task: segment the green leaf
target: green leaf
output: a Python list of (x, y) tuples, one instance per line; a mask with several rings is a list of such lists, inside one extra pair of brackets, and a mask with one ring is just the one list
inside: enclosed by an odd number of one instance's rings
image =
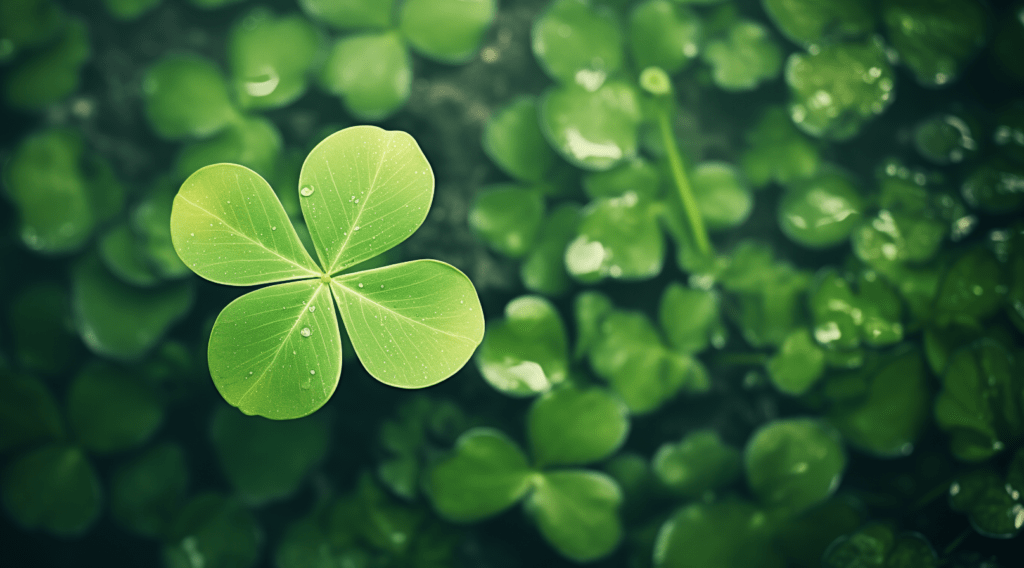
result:
[(786, 63), (785, 77), (791, 93), (790, 116), (798, 128), (813, 136), (838, 140), (849, 139), (858, 133), (863, 123), (884, 111), (893, 101), (895, 75), (879, 42), (826, 45), (812, 54), (793, 53)]
[(625, 161), (611, 170), (588, 173), (583, 179), (583, 186), (586, 193), (590, 198), (619, 197), (630, 191), (649, 198), (656, 198), (661, 192), (661, 174), (653, 164), (641, 158), (634, 158)]
[(919, 213), (907, 213), (882, 209), (874, 217), (864, 220), (862, 224), (854, 230), (850, 238), (854, 253), (861, 260), (884, 274), (892, 274), (894, 269), (901, 263), (922, 263), (934, 257), (938, 251), (946, 235), (947, 230), (943, 223)]
[(299, 0), (299, 4), (303, 11), (312, 18), (340, 29), (371, 28), (385, 28), (390, 26), (394, 0)]
[(473, 284), (462, 272), (448, 264), (432, 260), (418, 260), (381, 268), (337, 276), (332, 281), (331, 288), (353, 346), (366, 370), (380, 382), (402, 388), (422, 388), (433, 385), (447, 378), (463, 367), (483, 339), (484, 323), (483, 311)]
[(864, 311), (860, 301), (855, 297), (847, 280), (833, 270), (826, 268), (816, 276), (816, 285), (811, 291), (809, 297), (810, 310), (813, 318), (813, 332), (816, 341), (827, 348), (835, 350), (854, 349), (860, 346), (859, 326), (864, 323)]
[(42, 529), (60, 536), (73, 536), (82, 534), (92, 526), (99, 516), (102, 500), (100, 483), (93, 468), (80, 449), (66, 446), (48, 445), (35, 450), (10, 463), (4, 473), (2, 492), (4, 506), (17, 524), (27, 530)]
[(338, 566), (324, 530), (320, 527), (319, 519), (314, 516), (310, 516), (291, 523), (284, 533), (274, 555), (274, 565), (278, 568), (334, 568)]
[(320, 80), (326, 91), (341, 97), (346, 107), (353, 115), (364, 120), (376, 121), (385, 119), (404, 106), (410, 95), (412, 80), (411, 61), (406, 47), (400, 35), (393, 31), (376, 33), (363, 33), (346, 36), (336, 41), (321, 71)]
[(564, 259), (565, 250), (570, 242), (575, 237), (580, 218), (580, 207), (571, 203), (563, 203), (552, 210), (544, 221), (536, 237), (534, 246), (524, 259), (520, 267), (520, 276), (525, 288), (533, 292), (553, 296), (560, 295), (568, 291), (572, 282), (566, 270)]
[(454, 64), (467, 62), (474, 57), (497, 12), (497, 0), (404, 0), (399, 15), (399, 27), (410, 45), (421, 54), (436, 61)]
[[(540, 123), (543, 134), (554, 149), (570, 163), (583, 169), (601, 171), (610, 169), (624, 159), (635, 157), (637, 150), (637, 128), (641, 118), (639, 102), (635, 88), (628, 83), (612, 80), (592, 91), (577, 85), (567, 85), (549, 89), (542, 96), (540, 103)], [(572, 4), (578, 0), (563, 0)]]
[(763, 426), (752, 435), (745, 450), (744, 462), (750, 489), (766, 506), (779, 508), (790, 513), (800, 512), (827, 498), (838, 488), (846, 463), (846, 456), (838, 435), (831, 427), (817, 420), (808, 418), (798, 418), (773, 421)]
[(111, 514), (123, 529), (141, 536), (155, 538), (163, 534), (179, 510), (186, 496), (189, 474), (181, 447), (175, 444), (166, 443), (147, 449), (143, 454), (120, 466), (114, 473), (111, 480)]
[(575, 238), (565, 250), (565, 265), (569, 274), (581, 282), (592, 283), (607, 277), (626, 280), (641, 280), (653, 278), (661, 272), (664, 261), (664, 240), (651, 203), (631, 190), (620, 197), (595, 199), (585, 209)]
[(981, 248), (975, 248), (958, 258), (949, 268), (939, 287), (934, 309), (934, 319), (941, 325), (951, 321), (974, 327), (990, 316), (998, 312), (1003, 302), (1007, 287), (1002, 268), (990, 252)]
[(544, 139), (538, 123), (537, 100), (531, 96), (521, 96), (512, 100), (489, 117), (484, 127), (482, 145), (486, 154), (500, 169), (513, 178), (529, 182), (541, 182), (554, 165), (555, 155)]
[(675, 493), (688, 498), (697, 498), (706, 492), (730, 485), (738, 478), (741, 471), (740, 453), (737, 449), (723, 443), (716, 431), (709, 429), (691, 431), (678, 443), (665, 443), (659, 447), (652, 460), (652, 469), (660, 481)]
[(844, 496), (834, 497), (798, 516), (784, 521), (781, 526), (773, 530), (776, 550), (788, 558), (790, 565), (811, 568), (816, 568), (820, 566), (823, 554), (836, 539), (861, 527), (864, 523), (866, 512), (860, 501)]
[(690, 174), (693, 193), (699, 211), (708, 230), (719, 230), (731, 228), (741, 225), (747, 220), (753, 209), (753, 197), (749, 188), (735, 167), (725, 162), (702, 162), (692, 169)]
[(978, 141), (980, 132), (976, 124), (956, 114), (937, 114), (926, 119), (917, 125), (914, 132), (914, 145), (920, 155), (931, 162), (938, 165), (943, 165), (962, 162), (966, 157), (974, 156), (979, 148)]
[(712, 67), (712, 78), (718, 87), (727, 91), (745, 91), (757, 88), (761, 83), (775, 78), (780, 72), (782, 61), (782, 51), (766, 27), (755, 21), (749, 20), (740, 20), (730, 27), (726, 37), (709, 42), (702, 53), (702, 59)]
[(630, 13), (629, 24), (629, 36), (631, 51), (637, 69), (644, 69), (652, 66), (659, 67), (669, 74), (674, 74), (684, 69), (697, 54), (703, 38), (701, 22), (693, 12), (665, 0), (648, 0), (636, 5)]
[(306, 75), (312, 66), (323, 41), (317, 30), (304, 18), (298, 15), (290, 15), (277, 18), (268, 10), (257, 8), (233, 26), (229, 37), (228, 54), (236, 95), (241, 107), (262, 109), (282, 107), (289, 104), (303, 95), (307, 85)]
[(655, 568), (700, 568), (714, 566), (734, 568), (782, 568), (785, 564), (772, 547), (770, 538), (771, 524), (766, 514), (752, 505), (742, 501), (729, 500), (709, 504), (697, 503), (682, 507), (662, 525), (658, 533), (653, 555)]
[(881, 3), (882, 18), (886, 26), (888, 37), (903, 63), (914, 73), (919, 83), (927, 87), (938, 87), (958, 78), (964, 67), (985, 45), (988, 25), (988, 11), (983, 3), (973, 0), (886, 0)]
[(821, 164), (821, 159), (817, 147), (796, 128), (783, 109), (772, 106), (763, 116), (756, 126), (745, 134), (749, 148), (743, 155), (740, 163), (746, 178), (756, 187), (763, 187), (773, 181), (782, 185), (787, 185), (802, 179), (810, 178), (817, 172)]
[(125, 372), (105, 363), (94, 362), (83, 369), (71, 384), (67, 397), (67, 412), (69, 425), (77, 441), (86, 449), (100, 454), (126, 450), (143, 444), (153, 435), (163, 421), (163, 410), (153, 391), (145, 384)]
[(126, 283), (136, 286), (145, 287), (155, 284), (160, 281), (147, 264), (141, 245), (136, 239), (126, 223), (118, 223), (99, 239), (98, 253), (106, 268), (113, 274)]
[(577, 84), (586, 91), (593, 92), (604, 84), (607, 78), (620, 68), (623, 58), (623, 38), (617, 19), (610, 13), (603, 10), (596, 10), (583, 0), (556, 0), (534, 21), (531, 34), (533, 53), (546, 73), (557, 81), (567, 84)]
[(51, 393), (40, 380), (30, 377), (16, 377), (5, 371), (0, 371), (0, 453), (6, 451), (42, 442), (56, 441), (63, 437), (64, 431), (60, 413)]
[(198, 170), (185, 181), (175, 198), (171, 216), (172, 239), (178, 255), (198, 275), (217, 283), (244, 286), (319, 276), (320, 271), (300, 242), (282, 206), (268, 183), (256, 173), (246, 167), (232, 164), (216, 164)]
[(123, 21), (130, 21), (135, 20), (157, 7), (163, 0), (104, 0), (107, 9), (114, 18)]
[(919, 353), (908, 353), (886, 362), (882, 367), (866, 371), (867, 390), (861, 397), (839, 404), (830, 412), (830, 420), (842, 434), (847, 443), (858, 449), (882, 457), (897, 457), (910, 454), (928, 422), (931, 405), (931, 393)]
[(578, 359), (588, 354), (602, 335), (602, 323), (605, 317), (612, 313), (614, 307), (610, 299), (604, 293), (593, 291), (585, 291), (578, 294), (574, 302), (574, 315), (576, 327), (576, 343), (573, 356)]
[(432, 169), (415, 140), (404, 132), (383, 130), (373, 126), (357, 126), (336, 132), (319, 143), (306, 158), (300, 174), (300, 203), (320, 260), (326, 274), (333, 275), (348, 267), (378, 255), (402, 242), (422, 224), (432, 201), (434, 182)]
[(669, 344), (678, 351), (691, 354), (699, 353), (713, 343), (717, 346), (725, 342), (724, 328), (719, 315), (720, 298), (717, 292), (687, 287), (673, 281), (666, 287), (662, 295), (659, 306), (659, 324)]
[(961, 194), (969, 206), (986, 213), (1001, 214), (1020, 212), (1024, 207), (1024, 197), (1020, 189), (1024, 181), (1024, 165), (998, 156), (987, 160), (973, 171), (961, 184)]
[(527, 254), (532, 248), (544, 217), (544, 201), (540, 193), (534, 190), (513, 185), (499, 185), (482, 188), (474, 200), (469, 216), (469, 224), (486, 244), (496, 251), (513, 258), (519, 258)]
[(258, 506), (292, 496), (313, 467), (326, 456), (328, 442), (327, 425), (322, 417), (312, 416), (296, 420), (274, 421), (255, 416), (245, 416), (226, 406), (219, 406), (215, 412), (210, 430), (213, 444), (222, 470), (241, 501), (252, 506)]
[(67, 15), (59, 5), (49, 0), (20, 0), (0, 3), (0, 40), (11, 45), (4, 49), (0, 62), (5, 62), (14, 57), (23, 49), (38, 46), (48, 42), (63, 29), (67, 22)]
[(794, 43), (805, 45), (823, 43), (827, 40), (854, 39), (871, 33), (874, 28), (874, 18), (871, 7), (858, 0), (761, 0), (764, 9), (780, 31)]
[(40, 110), (59, 102), (77, 91), (80, 84), (80, 70), (91, 56), (88, 28), (84, 21), (74, 18), (68, 21), (62, 37), (56, 42), (32, 54), (27, 58), (17, 63), (6, 75), (6, 98), (11, 107), (32, 110)]
[(251, 512), (232, 499), (215, 493), (203, 493), (194, 497), (185, 504), (166, 535), (163, 553), (164, 564), (170, 568), (195, 568), (197, 558), (201, 559), (203, 566), (209, 568), (249, 568), (256, 564), (263, 535)]
[(79, 334), (84, 342), (93, 352), (103, 356), (126, 361), (138, 359), (158, 343), (166, 331), (190, 309), (193, 299), (193, 289), (190, 282), (167, 284), (149, 288), (137, 288), (123, 283), (108, 272), (94, 255), (89, 255), (77, 262), (72, 270), (72, 305)]
[(169, 279), (178, 279), (191, 274), (190, 270), (181, 260), (174, 249), (170, 221), (174, 198), (178, 189), (176, 185), (167, 178), (158, 180), (136, 206), (131, 215), (129, 224), (138, 238), (150, 267), (159, 277)]
[(844, 243), (862, 220), (863, 202), (856, 188), (846, 176), (836, 173), (824, 173), (816, 177), (788, 186), (778, 207), (778, 223), (784, 234), (796, 243), (809, 248), (825, 248)]
[(63, 374), (74, 362), (81, 349), (81, 344), (73, 328), (69, 295), (66, 288), (48, 280), (32, 283), (11, 297), (7, 320), (10, 331), (11, 354), (23, 370), (53, 375)]
[(633, 413), (638, 415), (652, 412), (684, 389), (698, 392), (707, 390), (709, 386), (706, 372), (698, 361), (687, 355), (668, 351), (654, 327), (644, 314), (633, 312), (615, 311), (604, 317), (599, 326), (599, 336), (589, 349), (589, 362), (596, 375), (608, 381)]
[(505, 308), (505, 319), (492, 322), (486, 333), (476, 359), (477, 366), (485, 380), (502, 393), (512, 396), (530, 396), (547, 391), (568, 377), (568, 347), (565, 327), (556, 309), (549, 301), (539, 296), (521, 296), (509, 302)]
[(232, 163), (248, 167), (265, 176), (273, 175), (277, 160), (282, 148), (282, 137), (274, 123), (264, 117), (241, 117), (207, 139), (191, 142), (181, 150), (176, 161), (175, 169), (180, 179), (188, 178), (195, 171), (206, 166), (221, 163)]
[(305, 416), (320, 408), (332, 395), (340, 378), (341, 366), (341, 338), (329, 288), (318, 280), (304, 280), (259, 289), (237, 298), (220, 313), (211, 332), (208, 354), (211, 375), (218, 390), (227, 402), (249, 415), (257, 414), (271, 419), (287, 419)]
[(783, 342), (779, 350), (768, 362), (766, 366), (770, 379), (778, 390), (788, 395), (797, 396), (804, 394), (817, 383), (824, 373), (825, 367), (825, 352), (814, 342), (808, 329), (804, 328), (799, 328), (792, 331)]
[(604, 389), (595, 387), (581, 389), (569, 385), (549, 392), (538, 398), (530, 408), (527, 418), (527, 429), (535, 464), (539, 468), (570, 465), (582, 465), (601, 460), (615, 453), (624, 442), (629, 432), (628, 410), (619, 399)]
[(471, 522), (492, 516), (512, 506), (522, 498), (530, 488), (534, 473), (529, 467), (525, 456), (515, 443), (499, 431), (487, 428), (475, 428), (464, 433), (456, 443), (453, 454), (435, 465), (428, 475), (429, 494), (436, 509), (442, 517), (455, 522)]
[(562, 555), (576, 562), (590, 562), (609, 555), (619, 544), (623, 531), (618, 515), (618, 509), (622, 501), (622, 493), (615, 481), (605, 474), (587, 470), (562, 470), (539, 475), (534, 484), (534, 489), (524, 504), (526, 511), (532, 516), (543, 536)]
[(181, 54), (166, 56), (147, 70), (142, 85), (146, 116), (157, 134), (166, 139), (200, 138), (207, 137), (217, 132), (235, 118), (236, 112), (232, 106), (224, 77), (214, 63), (198, 55)]
[(794, 268), (790, 264), (774, 260), (772, 252), (767, 246), (749, 240), (743, 242), (734, 250), (728, 266), (722, 272), (720, 278), (723, 289), (739, 295), (739, 312), (729, 312), (739, 325), (746, 341), (755, 347), (781, 344), (793, 329), (800, 325), (803, 312), (804, 293), (810, 280), (807, 274)]
[(954, 456), (965, 461), (979, 461), (984, 460), (1016, 443), (1024, 433), (1024, 387), (1019, 364), (1016, 357), (999, 344), (991, 340), (984, 339), (958, 351), (951, 357), (942, 381), (942, 388), (935, 401), (935, 418), (939, 427), (951, 434), (951, 449)]

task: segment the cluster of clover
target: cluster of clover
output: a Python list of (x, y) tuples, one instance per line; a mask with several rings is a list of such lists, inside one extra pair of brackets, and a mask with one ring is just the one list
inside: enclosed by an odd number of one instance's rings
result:
[[(0, 451), (4, 451), (3, 504), (14, 523), (60, 535), (86, 535), (105, 507), (126, 530), (160, 541), (167, 566), (253, 566), (261, 558), (260, 510), (316, 481), (330, 449), (326, 404), (353, 354), (378, 381), (407, 389), (434, 385), (474, 361), (455, 381), (484, 381), (522, 412), (503, 419), (413, 392), (372, 443), (377, 462), (348, 493), (322, 492), (307, 514), (268, 539), (275, 566), (454, 566), (492, 518), (522, 503), (516, 522), (570, 561), (646, 567), (981, 566), (988, 558), (963, 554), (957, 545), (1016, 536), (1024, 526), (1024, 226), (1014, 217), (1024, 210), (1024, 99), (1001, 98), (999, 108), (981, 109), (948, 95), (965, 73), (990, 64), (1018, 91), (1024, 79), (1024, 7), (990, 6), (981, 0), (538, 0), (528, 42), (549, 87), (494, 107), (482, 128), (482, 149), (507, 181), (480, 188), (466, 221), (485, 245), (517, 266), (521, 281), (502, 314), (484, 313), (472, 283), (455, 267), (428, 259), (389, 265), (397, 246), (423, 223), (433, 196), (433, 170), (410, 135), (367, 126), (317, 132), (306, 147), (286, 147), (272, 113), (303, 98), (312, 85), (338, 98), (355, 121), (385, 121), (400, 115), (410, 95), (417, 56), (448, 65), (473, 61), (500, 11), (496, 0), (301, 0), (282, 15), (242, 0), (191, 0), (195, 10), (238, 11), (226, 41), (227, 76), (205, 55), (162, 54), (137, 82), (145, 116), (158, 137), (181, 143), (166, 173), (144, 187), (125, 187), (112, 164), (71, 125), (89, 106), (74, 98), (90, 49), (88, 25), (50, 0), (0, 0), (0, 53), (10, 107), (47, 112), (52, 125), (19, 141), (3, 166), (4, 189), (17, 215), (17, 232), (0, 236), (0, 260), (9, 266), (28, 256), (54, 257), (47, 277), (0, 285), (10, 301), (0, 358)], [(228, 491), (189, 488), (188, 448), (159, 432), (174, 407), (194, 404), (207, 367), (222, 398), (209, 431)], [(942, 111), (891, 129), (887, 159), (862, 172), (847, 154), (863, 129), (877, 127), (903, 89), (943, 98)], [(718, 96), (755, 103), (757, 120), (712, 161), (703, 140), (719, 134), (683, 104)], [(195, 272), (216, 283), (259, 287), (214, 313), (190, 314), (203, 345), (164, 336), (194, 309)], [(681, 422), (676, 415), (729, 399), (769, 400), (771, 409), (739, 424)], [(856, 464), (908, 463), (916, 478), (875, 484), (843, 477)], [(918, 512), (952, 509), (965, 532), (935, 548)], [(129, 22), (161, 14), (161, 0), (105, 0), (111, 18)], [(752, 226), (754, 210), (774, 212), (776, 222)], [(655, 440), (630, 439), (633, 423)], [(95, 463), (113, 472), (101, 483)]]

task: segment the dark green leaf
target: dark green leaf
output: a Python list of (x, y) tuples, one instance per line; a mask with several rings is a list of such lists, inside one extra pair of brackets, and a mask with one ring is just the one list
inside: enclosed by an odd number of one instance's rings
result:
[(618, 546), (623, 531), (617, 513), (622, 500), (621, 491), (613, 479), (602, 473), (584, 470), (563, 470), (539, 475), (534, 484), (534, 489), (524, 504), (526, 511), (532, 516), (545, 539), (561, 554), (577, 562), (593, 561), (608, 555)]
[(682, 507), (660, 527), (653, 554), (655, 568), (706, 568), (712, 566), (735, 568), (780, 568), (785, 565), (783, 561), (772, 548), (770, 538), (770, 521), (766, 514), (747, 502), (728, 500), (710, 504), (698, 503)]
[(35, 378), (13, 376), (9, 371), (0, 371), (0, 453), (35, 443), (60, 440), (65, 433), (60, 414), (52, 395), (43, 383)]
[(17, 524), (28, 530), (42, 529), (60, 536), (72, 536), (81, 534), (88, 530), (98, 518), (102, 504), (102, 494), (99, 480), (93, 468), (80, 449), (68, 446), (48, 445), (35, 450), (10, 463), (4, 473), (2, 492), (4, 506)]
[(741, 471), (740, 452), (731, 446), (724, 444), (716, 432), (710, 429), (701, 429), (689, 433), (678, 443), (668, 443), (661, 445), (652, 459), (652, 467), (659, 480), (674, 492), (688, 498), (697, 498), (706, 492), (730, 485), (737, 479)]
[(181, 447), (174, 444), (162, 444), (148, 449), (144, 453), (116, 470), (111, 481), (111, 513), (124, 529), (142, 536), (153, 538), (162, 535), (178, 512), (186, 496), (189, 474)]
[(173, 523), (167, 535), (163, 553), (165, 565), (169, 568), (195, 568), (198, 559), (205, 568), (250, 568), (256, 564), (263, 535), (251, 512), (232, 499), (215, 493), (204, 493), (194, 497), (185, 504)]
[(529, 96), (521, 96), (514, 99), (491, 115), (484, 127), (482, 145), (489, 158), (501, 169), (513, 178), (529, 182), (541, 182), (555, 163), (555, 155), (544, 139), (538, 124), (538, 115), (536, 98)]
[(69, 425), (77, 441), (86, 449), (99, 453), (117, 452), (139, 446), (149, 439), (162, 423), (164, 412), (154, 392), (137, 377), (132, 377), (125, 371), (105, 363), (95, 362), (86, 366), (76, 377), (69, 389), (67, 397), (67, 411)]
[(549, 392), (538, 398), (532, 405), (527, 416), (527, 429), (535, 465), (540, 468), (553, 466), (582, 465), (601, 460), (612, 454), (624, 443), (629, 431), (628, 410), (619, 399), (604, 389), (595, 387), (581, 389), (568, 385)]
[(483, 188), (474, 200), (469, 216), (469, 224), (492, 249), (513, 258), (519, 258), (531, 251), (544, 216), (544, 201), (539, 192), (526, 188), (510, 185), (500, 185)]

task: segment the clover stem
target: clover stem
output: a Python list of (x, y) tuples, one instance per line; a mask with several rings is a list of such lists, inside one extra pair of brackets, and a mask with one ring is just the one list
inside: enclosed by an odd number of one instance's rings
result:
[(663, 109), (659, 111), (658, 124), (664, 148), (668, 159), (673, 180), (680, 198), (695, 242), (702, 255), (709, 256), (712, 252), (711, 244), (689, 182), (683, 162), (675, 139), (670, 116), (668, 109)]

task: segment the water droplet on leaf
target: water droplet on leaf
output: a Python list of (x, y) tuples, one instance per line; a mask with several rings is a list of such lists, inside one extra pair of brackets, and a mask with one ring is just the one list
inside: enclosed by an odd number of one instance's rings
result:
[(313, 187), (311, 186), (303, 186), (300, 190), (300, 195), (304, 197), (308, 197), (312, 195), (315, 191)]

